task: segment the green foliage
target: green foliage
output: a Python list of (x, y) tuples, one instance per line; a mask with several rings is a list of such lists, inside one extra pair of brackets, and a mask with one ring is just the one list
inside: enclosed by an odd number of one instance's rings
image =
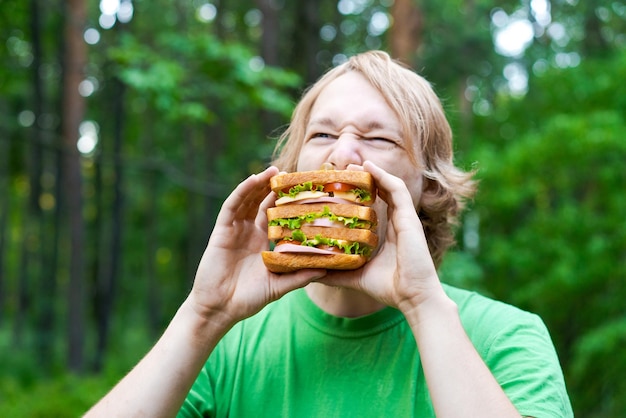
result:
[[(42, 367), (44, 359), (35, 358), (33, 351), (11, 347), (11, 335), (7, 327), (0, 328), (0, 371), (0, 416), (5, 417), (35, 418), (64, 417), (79, 417), (114, 386), (149, 348), (153, 341), (146, 333), (147, 329), (140, 326), (135, 315), (121, 319), (115, 326), (114, 339), (110, 346), (104, 368), (96, 375), (76, 375), (69, 372), (60, 364), (56, 364), (53, 371)], [(56, 339), (54, 348), (48, 353), (51, 358), (55, 357), (52, 351), (58, 351), (61, 341)], [(30, 332), (25, 337), (26, 341), (35, 337)]]
[[(622, 316), (609, 320), (586, 333), (575, 343), (571, 372), (573, 381), (578, 385), (576, 393), (580, 395), (576, 402), (581, 405), (588, 405), (593, 412), (588, 415), (598, 417), (619, 417), (626, 406), (624, 395), (626, 391), (626, 383), (623, 378), (626, 370), (626, 358), (623, 354), (623, 348), (626, 344), (626, 316)], [(598, 371), (602, 377), (597, 379)]]
[(223, 43), (209, 33), (189, 34), (166, 32), (157, 36), (152, 44), (147, 44), (128, 34), (122, 37), (119, 46), (109, 50), (109, 57), (120, 66), (119, 76), (125, 83), (153, 100), (157, 110), (173, 121), (191, 121), (214, 123), (217, 115), (209, 109), (219, 106), (231, 114), (253, 107), (273, 111), (287, 117), (292, 109), (292, 101), (284, 91), (299, 85), (300, 79), (294, 74), (278, 68), (254, 68), (254, 56), (251, 51), (240, 44)]
[(443, 2), (433, 0), (422, 2), (425, 16), (437, 16), (436, 19), (424, 19), (424, 45), (419, 54), (420, 62), (419, 68), (424, 66), (424, 73), (428, 80), (436, 84), (440, 89), (457, 87), (459, 83), (464, 84), (467, 76), (482, 77), (493, 76), (494, 64), (501, 65), (502, 58), (497, 56), (492, 45), (490, 25), (490, 13), (494, 6), (494, 1), (478, 0), (470, 3), (460, 0), (455, 0)]
[[(621, 75), (626, 73), (626, 55), (623, 51), (609, 59), (586, 60), (583, 64), (578, 67), (571, 69), (552, 68), (548, 73), (531, 78), (529, 82), (529, 93), (524, 100), (509, 100), (500, 111), (505, 115), (509, 138), (513, 138), (530, 130), (535, 129), (546, 121), (546, 116), (553, 116), (557, 113), (568, 115), (577, 115), (599, 110), (614, 111), (620, 117), (626, 114), (626, 86), (622, 83), (617, 82)], [(532, 102), (532, 106), (527, 105)]]
[(483, 294), (487, 295), (490, 293), (488, 289), (484, 288), (483, 282), (484, 280), (484, 271), (470, 252), (458, 251), (451, 251), (445, 257), (439, 270), (439, 274), (441, 281), (454, 286), (481, 292)]
[(40, 418), (57, 417), (79, 417), (86, 411), (101, 397), (106, 393), (115, 382), (96, 377), (82, 378), (68, 374), (51, 379), (42, 379), (26, 387), (9, 378), (0, 379), (0, 391), (3, 400), (0, 404), (0, 415), (6, 417)]
[[(480, 163), (481, 191), (475, 204), (481, 220), (481, 248), (476, 260), (484, 270), (484, 286), (494, 292), (495, 296), (538, 313), (543, 317), (552, 333), (563, 364), (575, 410), (582, 416), (618, 417), (626, 408), (626, 386), (621, 382), (626, 370), (622, 347), (624, 340), (624, 311), (626, 267), (626, 197), (623, 192), (626, 182), (626, 142), (623, 135), (626, 130), (624, 95), (626, 91), (617, 74), (625, 72), (623, 55), (612, 62), (584, 62), (580, 68), (554, 71), (535, 81), (545, 88), (532, 91), (527, 100), (511, 103), (508, 122), (524, 133), (505, 143), (493, 136), (476, 154)], [(570, 86), (568, 99), (563, 100), (565, 90), (555, 96), (549, 86)], [(590, 76), (601, 65), (608, 73), (597, 78)]]

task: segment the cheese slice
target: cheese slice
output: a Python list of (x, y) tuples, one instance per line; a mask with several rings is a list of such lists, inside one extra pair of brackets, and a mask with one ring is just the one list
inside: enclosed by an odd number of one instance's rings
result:
[(334, 197), (346, 200), (357, 203), (360, 202), (358, 195), (352, 192), (343, 192), (337, 191), (333, 193)]

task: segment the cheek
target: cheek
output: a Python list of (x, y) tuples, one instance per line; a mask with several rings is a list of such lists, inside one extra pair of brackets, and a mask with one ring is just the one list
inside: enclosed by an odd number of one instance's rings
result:
[(417, 187), (413, 190), (410, 188), (409, 190), (411, 194), (413, 202), (414, 207), (418, 210), (420, 205), (420, 203), (422, 196), (422, 189), (421, 182), (418, 183), (420, 183), (419, 187)]
[(307, 160), (306, 156), (308, 155), (306, 144), (303, 144), (298, 154), (298, 158), (296, 164), (296, 171), (306, 171), (304, 164)]
[(421, 171), (417, 173), (413, 172), (411, 176), (404, 177), (404, 180), (412, 199), (413, 205), (416, 209), (418, 208), (422, 197), (423, 187), (423, 177)]
[(312, 158), (309, 158), (306, 153), (301, 153), (297, 163), (296, 171), (312, 171), (317, 169), (315, 167), (314, 169), (314, 164), (312, 164)]
[(303, 154), (301, 153), (297, 161), (296, 166), (296, 171), (305, 171), (302, 166), (302, 156)]
[(327, 161), (327, 156), (325, 152), (319, 148), (309, 147), (305, 144), (301, 149), (297, 162), (297, 171), (312, 171), (321, 169), (322, 164)]

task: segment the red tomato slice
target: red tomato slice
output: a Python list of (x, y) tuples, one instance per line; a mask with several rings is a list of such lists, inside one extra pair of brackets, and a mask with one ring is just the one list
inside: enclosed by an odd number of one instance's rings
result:
[(354, 186), (348, 184), (342, 183), (329, 183), (324, 185), (323, 191), (326, 192), (348, 192), (353, 189), (354, 189)]
[(300, 242), (298, 241), (293, 240), (281, 239), (275, 243), (276, 246), (284, 244), (300, 244)]

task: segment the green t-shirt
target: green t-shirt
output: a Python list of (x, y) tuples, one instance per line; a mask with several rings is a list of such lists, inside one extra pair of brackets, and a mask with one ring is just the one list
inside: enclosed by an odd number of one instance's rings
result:
[[(367, 316), (352, 319), (332, 316), (319, 309), (308, 297), (304, 290), (296, 290), (264, 308), (260, 313), (237, 324), (220, 342), (202, 370), (179, 413), (181, 417), (435, 417), (413, 335), (403, 315), (397, 309), (387, 308)], [(573, 416), (561, 369), (547, 329), (539, 317), (474, 293), (446, 286), (446, 292), (457, 303), (463, 324), (474, 345), (521, 414), (529, 416), (566, 418)]]

